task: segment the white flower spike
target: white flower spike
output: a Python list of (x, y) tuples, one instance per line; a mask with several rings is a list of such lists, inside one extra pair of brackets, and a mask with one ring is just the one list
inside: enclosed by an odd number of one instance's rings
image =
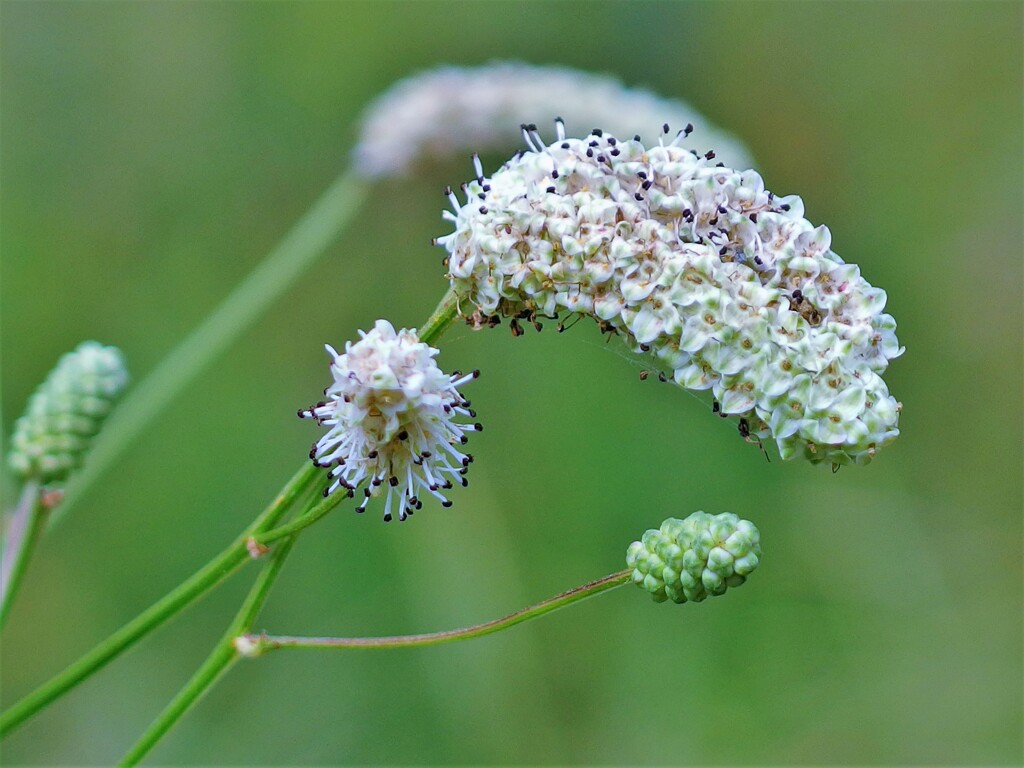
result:
[(522, 123), (547, 123), (560, 114), (573, 131), (584, 132), (601, 125), (617, 135), (653, 136), (665, 120), (677, 125), (693, 124), (699, 127), (698, 140), (708, 146), (692, 145), (704, 151), (712, 147), (731, 167), (750, 167), (750, 153), (738, 139), (712, 126), (709, 121), (686, 102), (664, 98), (646, 90), (626, 87), (617, 78), (556, 66), (539, 66), (518, 62), (496, 62), (478, 67), (443, 66), (398, 81), (367, 107), (361, 121), (361, 135), (354, 152), (354, 165), (362, 176), (373, 179), (405, 175), (423, 158), (446, 159), (475, 151), (509, 153), (518, 145)]
[(475, 413), (457, 388), (477, 377), (480, 372), (444, 374), (433, 359), (439, 351), (420, 341), (415, 331), (406, 329), (397, 332), (389, 322), (379, 319), (370, 332), (360, 332), (361, 340), (346, 343), (344, 355), (328, 346), (334, 383), (325, 390), (326, 400), (298, 412), (300, 417), (313, 419), (330, 429), (311, 449), (310, 457), (318, 466), (331, 467), (332, 484), (323, 492), (325, 496), (343, 487), (351, 498), (361, 486), (364, 495), (356, 511), (362, 513), (372, 497), (385, 493), (384, 521), (391, 521), (393, 507), (401, 521), (422, 507), (421, 494), (433, 495), (446, 507), (452, 504), (442, 492), (453, 487), (455, 482), (466, 485), (465, 475), (473, 458), (457, 448), (467, 442), (468, 433), (483, 430), (481, 424), (458, 422), (460, 418), (475, 418)]
[(475, 323), (493, 325), (500, 314), (512, 318), (513, 333), (522, 333), (517, 321), (567, 312), (593, 316), (604, 330), (619, 333), (636, 352), (651, 352), (681, 387), (713, 391), (715, 412), (738, 419), (739, 433), (749, 441), (773, 438), (784, 460), (801, 454), (814, 463), (868, 463), (879, 448), (897, 438), (899, 406), (881, 377), (890, 360), (902, 354), (892, 316), (883, 312), (887, 296), (831, 250), (829, 229), (808, 222), (799, 197), (775, 198), (755, 171), (737, 171), (714, 162), (715, 152), (699, 155), (679, 145), (692, 126), (671, 137), (666, 124), (662, 142), (647, 149), (637, 138), (623, 141), (597, 130), (584, 139), (567, 139), (562, 122), (556, 122), (558, 139), (547, 147), (533, 126), (523, 126), (529, 151), (520, 153), (487, 179), (476, 161), (477, 179), (465, 185), (466, 204), (449, 195), (455, 212), (445, 212), (455, 231), (436, 240), (448, 250), (448, 276), (465, 309), (476, 310)]

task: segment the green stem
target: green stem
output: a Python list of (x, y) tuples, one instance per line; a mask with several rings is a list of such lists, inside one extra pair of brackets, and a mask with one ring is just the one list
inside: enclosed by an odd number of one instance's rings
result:
[[(292, 522), (275, 529), (264, 528), (263, 533), (252, 537), (257, 544), (264, 545), (277, 540), (284, 539), (271, 556), (230, 627), (198, 670), (123, 758), (121, 766), (137, 765), (152, 749), (231, 667), (241, 657), (236, 642), (247, 634), (265, 602), (300, 531), (323, 517), (345, 496), (341, 494), (335, 494), (315, 503)], [(418, 334), (421, 340), (429, 344), (437, 340), (451, 325), (457, 316), (457, 301), (454, 292), (449, 290)]]
[(570, 590), (537, 604), (492, 621), (464, 628), (423, 634), (377, 637), (342, 638), (330, 637), (307, 637), (256, 635), (246, 635), (239, 639), (239, 644), (247, 649), (246, 656), (258, 656), (269, 650), (284, 648), (351, 648), (374, 649), (427, 646), (449, 643), (487, 635), (547, 614), (559, 609), (616, 588), (630, 582), (632, 570), (627, 569)]
[(250, 539), (273, 526), (304, 491), (311, 487), (320, 475), (319, 469), (308, 462), (296, 473), (273, 501), (233, 543), (188, 579), (59, 674), (13, 705), (0, 715), (0, 737), (5, 736), (23, 722), (105, 665), (148, 633), (152, 631), (223, 581), (251, 557), (249, 550)]
[(151, 750), (230, 668), (241, 657), (235, 645), (235, 640), (250, 628), (258, 615), (296, 539), (294, 535), (285, 540), (274, 552), (254, 584), (241, 608), (226, 632), (202, 665), (123, 758), (120, 766), (136, 766)]
[[(142, 735), (122, 761), (122, 765), (136, 765), (157, 743), (196, 703), (240, 657), (235, 642), (249, 630), (278, 576), (299, 531), (326, 515), (345, 497), (339, 494), (317, 502), (294, 521), (278, 528), (272, 528), (272, 523), (263, 526), (246, 538), (246, 543), (261, 546), (284, 539), (262, 571), (239, 614), (197, 672), (183, 687), (160, 715)], [(451, 290), (446, 293), (419, 333), (420, 339), (429, 344), (435, 341), (454, 323), (458, 315), (456, 294)]]
[(287, 524), (268, 530), (253, 537), (259, 545), (267, 545), (278, 540), (292, 535), (315, 523), (333, 509), (345, 496), (344, 492), (334, 494), (319, 501), (309, 510)]
[(2, 582), (2, 595), (0, 595), (0, 629), (4, 625), (35, 545), (45, 522), (47, 510), (42, 503), (41, 489), (37, 481), (30, 480), (25, 483), (18, 503), (9, 518), (0, 571), (0, 582)]
[(226, 350), (258, 316), (296, 280), (330, 244), (354, 216), (367, 193), (367, 183), (352, 172), (339, 177), (322, 195), (254, 271), (249, 274), (204, 322), (194, 330), (152, 371), (132, 388), (111, 415), (90, 452), (89, 460), (68, 486), (68, 493), (52, 520), (59, 520), (165, 407), (214, 360)]
[(432, 346), (452, 324), (458, 316), (458, 299), (453, 289), (449, 289), (424, 325), (417, 331), (420, 341)]

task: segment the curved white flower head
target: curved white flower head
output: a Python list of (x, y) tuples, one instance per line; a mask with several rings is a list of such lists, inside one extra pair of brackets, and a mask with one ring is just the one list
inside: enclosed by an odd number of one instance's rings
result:
[(557, 141), (546, 147), (534, 130), (524, 130), (529, 148), (486, 179), (477, 160), (477, 179), (464, 186), (467, 204), (450, 195), (455, 212), (446, 214), (456, 231), (436, 241), (448, 250), (449, 279), (457, 294), (485, 320), (501, 315), (530, 319), (570, 312), (593, 316), (607, 330), (619, 332), (635, 351), (651, 352), (677, 383), (689, 389), (713, 391), (715, 411), (737, 418), (740, 433), (747, 440), (773, 437), (783, 459), (803, 455), (813, 462), (865, 463), (898, 435), (898, 406), (881, 377), (890, 360), (900, 355), (893, 317), (883, 312), (887, 296), (831, 250), (829, 230), (806, 221), (799, 197), (775, 198), (755, 171), (738, 171), (713, 163), (714, 152), (700, 157), (674, 140), (647, 148), (637, 140), (620, 141), (600, 130), (583, 139), (567, 139), (559, 122)]
[(421, 158), (443, 159), (474, 151), (511, 152), (519, 143), (521, 123), (548, 123), (560, 115), (574, 132), (588, 131), (595, 126), (602, 126), (619, 136), (652, 136), (665, 123), (697, 126), (700, 152), (712, 149), (732, 167), (750, 167), (750, 152), (737, 138), (713, 127), (706, 118), (685, 102), (664, 98), (646, 90), (626, 87), (616, 78), (558, 66), (537, 66), (519, 62), (496, 62), (478, 67), (443, 66), (402, 79), (373, 101), (364, 111), (360, 138), (355, 148), (355, 167), (364, 177), (375, 178), (405, 175)]
[(439, 351), (420, 341), (414, 330), (396, 331), (387, 320), (378, 320), (370, 332), (360, 332), (361, 340), (346, 343), (344, 355), (327, 345), (334, 382), (324, 392), (327, 399), (299, 412), (299, 417), (315, 419), (329, 430), (313, 447), (309, 456), (318, 466), (331, 467), (332, 484), (323, 492), (325, 496), (343, 487), (351, 497), (360, 486), (364, 494), (356, 512), (363, 512), (372, 497), (385, 493), (384, 520), (390, 522), (394, 505), (401, 521), (422, 506), (421, 494), (433, 495), (446, 507), (452, 504), (441, 491), (452, 488), (455, 482), (466, 485), (465, 475), (472, 458), (458, 449), (468, 441), (467, 433), (483, 430), (478, 423), (460, 423), (457, 419), (476, 416), (457, 388), (478, 376), (479, 372), (444, 374), (433, 359)]

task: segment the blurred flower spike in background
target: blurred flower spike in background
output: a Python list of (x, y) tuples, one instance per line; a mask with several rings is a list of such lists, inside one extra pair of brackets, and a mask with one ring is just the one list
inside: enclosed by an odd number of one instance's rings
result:
[(598, 126), (620, 136), (650, 136), (666, 122), (679, 125), (694, 124), (699, 130), (687, 145), (702, 152), (712, 149), (731, 166), (745, 168), (751, 164), (749, 150), (734, 136), (715, 127), (692, 106), (680, 100), (662, 97), (644, 89), (627, 87), (616, 77), (559, 66), (543, 66), (511, 61), (475, 67), (441, 66), (400, 80), (370, 103), (362, 115), (360, 138), (355, 148), (353, 162), (358, 172), (367, 178), (407, 175), (426, 159), (445, 160), (473, 152), (510, 152), (520, 141), (519, 126), (525, 123), (547, 124), (560, 115), (572, 133), (582, 134)]

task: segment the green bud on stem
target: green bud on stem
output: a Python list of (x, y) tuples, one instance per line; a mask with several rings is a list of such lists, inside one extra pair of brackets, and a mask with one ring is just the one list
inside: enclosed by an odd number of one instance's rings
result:
[(684, 519), (667, 518), (657, 530), (648, 530), (639, 541), (633, 542), (627, 551), (627, 566), (633, 570), (632, 579), (634, 583), (650, 592), (657, 603), (670, 599), (677, 603), (689, 601), (699, 602), (710, 596), (722, 595), (729, 587), (740, 586), (759, 564), (761, 553), (758, 529), (750, 522), (728, 512), (714, 516), (698, 510)]
[(31, 397), (25, 413), (16, 423), (7, 460), (13, 473), (25, 479), (33, 479), (44, 485), (63, 480), (81, 464), (102, 424), (127, 384), (128, 375), (122, 353), (115, 347), (102, 345), (94, 340), (81, 343), (74, 351), (64, 355)]

